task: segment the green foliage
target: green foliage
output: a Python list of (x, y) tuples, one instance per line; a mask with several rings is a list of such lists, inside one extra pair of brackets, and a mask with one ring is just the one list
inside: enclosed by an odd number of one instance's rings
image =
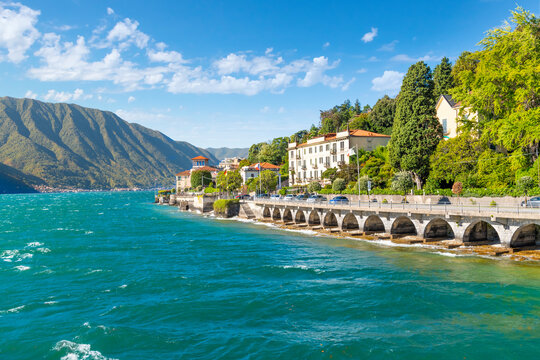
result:
[(241, 169), (246, 166), (252, 165), (251, 164), (251, 162), (247, 159), (242, 159), (239, 163), (239, 167), (237, 168)]
[(396, 174), (392, 180), (392, 184), (391, 187), (393, 191), (404, 193), (413, 188), (414, 183), (410, 172), (406, 171), (401, 171)]
[(421, 188), (422, 181), (427, 178), (429, 171), (429, 159), (442, 137), (442, 128), (435, 115), (435, 104), (432, 90), (434, 86), (430, 69), (424, 62), (420, 61), (410, 67), (403, 80), (400, 93), (397, 100), (395, 121), (392, 132), (392, 137), (388, 146), (390, 162), (394, 169), (408, 171), (412, 173), (418, 188)]
[(204, 189), (204, 193), (207, 194), (212, 193), (219, 192), (219, 189), (213, 188), (212, 184), (209, 185), (211, 186), (209, 186)]
[(536, 186), (536, 182), (532, 177), (528, 176), (524, 176), (518, 179), (516, 186), (518, 190), (523, 192), (526, 193), (530, 190), (534, 188)]
[(333, 182), (332, 186), (332, 190), (338, 192), (343, 191), (346, 187), (346, 182), (344, 179), (340, 178), (336, 178)]
[(359, 185), (360, 191), (368, 191), (368, 181), (370, 181), (370, 177), (367, 175), (363, 175), (365, 176), (361, 176), (358, 181)]
[(315, 181), (312, 181), (308, 186), (308, 190), (310, 193), (314, 193), (319, 191), (321, 190), (321, 186), (319, 182)]
[(233, 171), (227, 171), (227, 173), (225, 176), (225, 172), (219, 172), (216, 179), (217, 187), (225, 191), (234, 191), (238, 190), (242, 186), (243, 180), (241, 174), (237, 169)]
[(480, 156), (478, 160), (478, 170), (479, 182), (481, 186), (492, 188), (504, 188), (513, 183), (515, 178), (512, 172), (508, 171), (511, 165), (507, 156), (503, 154), (487, 148)]
[(283, 196), (287, 195), (287, 188), (283, 187), (285, 188), (281, 188), (278, 192), (279, 194)]
[(212, 176), (209, 170), (196, 170), (191, 172), (191, 178), (190, 176), (191, 186), (192, 188), (196, 188), (200, 186), (208, 186), (211, 182), (212, 184)]
[(320, 111), (320, 119), (321, 125), (318, 134), (325, 134), (340, 131), (348, 123), (350, 119), (357, 115), (361, 114), (361, 111), (359, 109), (360, 105), (357, 107), (351, 105), (350, 100), (346, 100), (343, 104), (334, 107), (328, 110)]
[(277, 174), (273, 171), (269, 170), (263, 170), (260, 175), (261, 179), (262, 190), (268, 193), (275, 190), (278, 182), (278, 178)]
[(337, 168), (329, 168), (322, 173), (322, 178), (324, 179), (328, 179), (332, 182), (334, 181), (337, 176)]
[(440, 96), (449, 94), (449, 90), (454, 87), (454, 83), (452, 73), (452, 65), (448, 58), (443, 57), (440, 64), (436, 66), (433, 73), (434, 87), (434, 93), (435, 101), (437, 101)]
[(373, 108), (373, 111), (369, 115), (370, 122), (372, 125), (373, 131), (384, 134), (390, 135), (392, 131), (392, 128), (394, 121), (396, 105), (396, 100), (386, 95), (384, 97), (378, 100)]
[(497, 204), (495, 200), (492, 200), (490, 204), (491, 207), (493, 207), (497, 206)]
[[(354, 130), (358, 129), (370, 131), (374, 131), (374, 129), (370, 119), (370, 114), (366, 113), (362, 113), (358, 115), (356, 115), (350, 120), (349, 127), (350, 130)], [(342, 124), (340, 131), (345, 131), (347, 127), (347, 123)]]
[(219, 212), (223, 212), (227, 210), (227, 209), (236, 204), (239, 204), (239, 199), (218, 199), (220, 200), (216, 200), (213, 204), (213, 207), (214, 211)]

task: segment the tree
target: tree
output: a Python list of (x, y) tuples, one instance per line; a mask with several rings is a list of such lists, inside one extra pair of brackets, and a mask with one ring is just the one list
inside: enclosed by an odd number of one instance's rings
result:
[(191, 172), (191, 178), (190, 176), (191, 186), (192, 188), (196, 188), (199, 186), (208, 186), (211, 182), (212, 184), (212, 176), (209, 170), (195, 170)]
[(448, 58), (443, 57), (440, 64), (436, 66), (433, 73), (434, 87), (434, 93), (435, 101), (437, 101), (440, 96), (449, 94), (449, 90), (454, 87), (454, 83), (452, 73), (452, 65)]
[(456, 101), (461, 101), (464, 106), (479, 114), (479, 128), (484, 130), (483, 136), (496, 144), (505, 147), (510, 153), (520, 148), (526, 148), (528, 152), (536, 153), (540, 140), (540, 19), (519, 7), (512, 14), (510, 22), (514, 24), (514, 28), (508, 23), (501, 27), (490, 30), (480, 44), (484, 46), (481, 51), (468, 55), (467, 59), (477, 60), (476, 66), (470, 66), (471, 60), (456, 73), (458, 85), (451, 92)]
[(344, 179), (340, 178), (336, 178), (333, 182), (332, 186), (332, 190), (336, 192), (338, 192), (343, 191), (346, 187), (346, 182)]
[(400, 92), (397, 99), (395, 120), (392, 132), (392, 137), (388, 146), (390, 162), (394, 169), (410, 171), (419, 190), (422, 186), (429, 173), (429, 159), (442, 137), (442, 128), (435, 115), (435, 106), (433, 94), (433, 82), (430, 68), (421, 60), (410, 67), (403, 80)]
[(248, 166), (252, 163), (247, 159), (242, 159), (239, 163), (239, 164), (238, 168), (241, 169), (245, 166)]
[(361, 191), (368, 191), (368, 181), (371, 181), (370, 177), (366, 175), (362, 176), (361, 176), (358, 181), (358, 186)]
[(380, 133), (389, 135), (392, 131), (392, 127), (394, 122), (396, 103), (395, 99), (386, 95), (377, 101), (372, 111), (369, 115), (370, 122), (373, 128), (373, 131)]
[(392, 180), (392, 190), (399, 192), (403, 192), (404, 194), (414, 186), (414, 183), (410, 172), (406, 171), (401, 171), (396, 174)]
[(259, 162), (259, 153), (263, 145), (267, 144), (263, 142), (261, 143), (253, 144), (250, 148), (248, 154), (248, 160), (251, 162), (249, 163), (254, 163)]
[(308, 191), (312, 193), (317, 192), (321, 190), (321, 186), (319, 182), (315, 181), (314, 181), (310, 183), (309, 182), (308, 188), (307, 186)]
[[(370, 120), (369, 114), (365, 113), (360, 113), (362, 114), (357, 115), (356, 114), (348, 124), (350, 130), (360, 129), (370, 131), (374, 130), (372, 124)], [(346, 122), (344, 125), (343, 123), (341, 130), (346, 130), (347, 126)]]
[(233, 171), (227, 171), (226, 176), (224, 172), (219, 172), (216, 179), (217, 187), (225, 191), (234, 191), (238, 190), (242, 186), (243, 180), (241, 174), (237, 169)]
[(337, 168), (330, 168), (324, 171), (323, 170), (322, 176), (321, 174), (322, 179), (327, 179), (333, 182), (337, 176)]
[[(263, 190), (268, 193), (275, 190), (278, 182), (278, 178), (277, 174), (273, 171), (269, 170), (263, 170), (260, 175), (261, 178), (260, 181)], [(257, 185), (259, 180), (260, 179), (257, 179)]]
[(275, 161), (275, 155), (272, 148), (270, 144), (264, 143), (263, 143), (261, 147), (257, 158), (257, 162), (263, 162), (274, 163)]

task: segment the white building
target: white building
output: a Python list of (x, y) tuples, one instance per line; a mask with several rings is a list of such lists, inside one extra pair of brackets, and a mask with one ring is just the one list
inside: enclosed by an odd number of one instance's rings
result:
[(217, 167), (222, 171), (225, 170), (230, 171), (238, 169), (240, 162), (244, 159), (237, 157), (234, 157), (230, 158), (226, 158), (220, 161), (220, 162)]
[[(445, 139), (453, 138), (457, 136), (458, 132), (458, 120), (462, 107), (460, 102), (456, 103), (450, 95), (441, 95), (436, 105), (436, 111), (437, 117), (443, 128), (443, 135)], [(462, 115), (465, 120), (475, 120), (478, 118), (477, 113), (472, 113), (465, 109)]]
[(279, 173), (280, 169), (280, 166), (275, 165), (265, 162), (261, 162), (263, 163), (260, 163), (260, 171), (259, 170), (257, 167), (257, 163), (249, 166), (244, 166), (241, 170), (240, 172), (243, 180), (244, 185), (248, 179), (251, 178), (255, 178), (259, 176), (259, 172), (261, 171), (268, 170), (275, 171), (273, 172)]
[(294, 143), (289, 143), (288, 147), (289, 155), (289, 183), (292, 185), (299, 185), (306, 184), (312, 181), (318, 181), (322, 180), (322, 173), (329, 168), (337, 168), (341, 163), (349, 164), (349, 158), (346, 153), (354, 147), (368, 151), (371, 151), (380, 146), (386, 146), (390, 140), (390, 136), (362, 130), (347, 130), (341, 132), (328, 134), (315, 138), (309, 140), (305, 143), (300, 144)]

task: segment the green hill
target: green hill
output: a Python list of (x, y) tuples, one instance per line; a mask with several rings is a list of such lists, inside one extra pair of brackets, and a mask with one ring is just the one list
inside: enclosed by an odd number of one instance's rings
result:
[(0, 100), (0, 162), (34, 178), (41, 179), (49, 186), (58, 187), (73, 187), (93, 189), (103, 189), (125, 187), (147, 187), (156, 184), (172, 185), (174, 173), (191, 168), (191, 158), (198, 155), (203, 155), (209, 158), (211, 163), (219, 162), (211, 153), (187, 143), (175, 141), (161, 133), (136, 124), (126, 122), (111, 112), (82, 107), (75, 104), (47, 103), (29, 99), (16, 99), (3, 96)]
[(43, 183), (41, 180), (25, 174), (4, 164), (0, 163), (0, 194), (21, 193), (30, 193), (37, 192), (34, 188), (27, 184), (32, 184), (39, 185)]

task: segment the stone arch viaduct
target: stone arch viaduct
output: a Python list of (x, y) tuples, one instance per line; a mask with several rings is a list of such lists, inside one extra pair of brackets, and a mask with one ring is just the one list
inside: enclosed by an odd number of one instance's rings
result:
[(500, 244), (505, 247), (514, 248), (535, 247), (540, 246), (540, 211), (536, 209), (526, 209), (509, 212), (502, 209), (485, 208), (465, 209), (457, 207), (438, 206), (420, 207), (414, 204), (395, 205), (391, 208), (382, 204), (374, 205), (346, 205), (312, 204), (301, 202), (293, 202), (257, 200), (250, 204), (257, 218), (283, 222), (300, 226), (319, 227), (333, 231), (352, 232), (369, 234), (386, 233), (396, 236), (414, 235), (429, 240), (455, 239), (466, 245)]

